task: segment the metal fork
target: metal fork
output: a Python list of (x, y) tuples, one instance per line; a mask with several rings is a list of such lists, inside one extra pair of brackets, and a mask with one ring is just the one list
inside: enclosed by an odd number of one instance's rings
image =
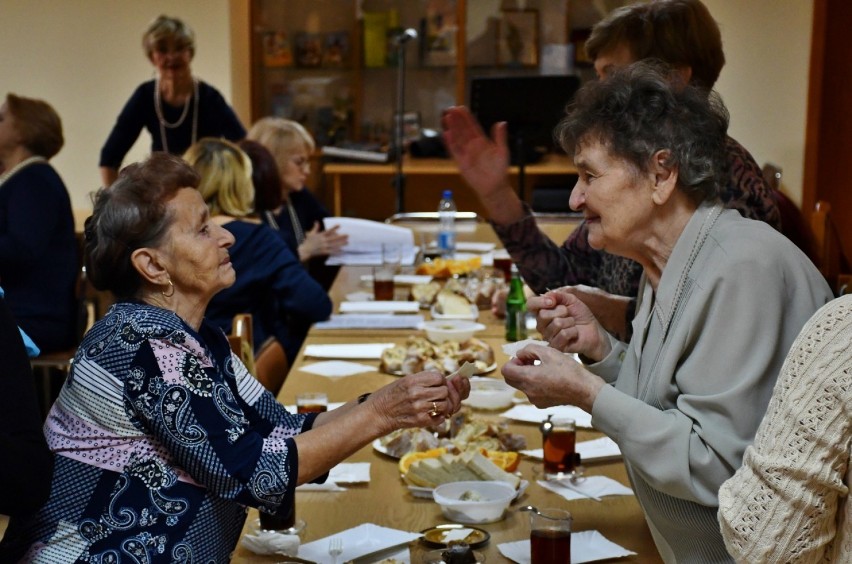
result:
[(337, 558), (343, 551), (343, 543), (341, 538), (337, 537), (332, 537), (329, 541), (328, 553), (333, 559), (333, 564), (337, 564)]

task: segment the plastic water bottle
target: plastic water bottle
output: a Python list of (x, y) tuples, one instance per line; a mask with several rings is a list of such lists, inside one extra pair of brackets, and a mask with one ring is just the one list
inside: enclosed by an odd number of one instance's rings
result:
[(456, 244), (455, 239), (456, 237), (454, 223), (457, 209), (453, 199), (451, 190), (445, 190), (439, 203), (438, 210), (440, 225), (437, 243), (438, 250), (443, 258), (452, 258), (455, 253)]
[(511, 280), (506, 302), (506, 340), (511, 342), (525, 339), (527, 337), (526, 328), (526, 303), (522, 280), (515, 264), (511, 265)]

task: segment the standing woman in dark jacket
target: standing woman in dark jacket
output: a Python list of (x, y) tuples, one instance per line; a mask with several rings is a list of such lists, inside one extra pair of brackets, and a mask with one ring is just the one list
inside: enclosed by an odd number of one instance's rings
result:
[(152, 138), (151, 150), (180, 155), (192, 144), (202, 137), (221, 137), (236, 141), (245, 136), (245, 130), (233, 110), (215, 88), (193, 77), (190, 65), (195, 53), (195, 38), (193, 30), (179, 19), (161, 15), (152, 22), (143, 36), (143, 49), (156, 70), (156, 78), (139, 86), (125, 105), (101, 151), (100, 161), (101, 175), (104, 186), (108, 186), (115, 180), (123, 159), (136, 141), (143, 127), (148, 130)]
[(0, 234), (0, 280), (7, 294), (9, 306), (17, 322), (45, 353), (75, 346), (75, 317), (74, 286), (79, 262), (70, 197), (62, 180), (48, 162), (62, 147), (64, 142), (61, 121), (54, 109), (44, 101), (21, 97), (10, 93), (0, 108)]

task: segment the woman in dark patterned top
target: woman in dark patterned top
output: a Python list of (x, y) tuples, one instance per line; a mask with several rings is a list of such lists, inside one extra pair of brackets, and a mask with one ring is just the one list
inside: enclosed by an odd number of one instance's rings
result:
[[(539, 230), (529, 208), (516, 195), (508, 181), (508, 153), (506, 124), (497, 124), (489, 140), (467, 109), (459, 107), (447, 111), (443, 121), (446, 142), (464, 177), (480, 198), (498, 235), (529, 286), (537, 293), (567, 285), (589, 286), (575, 289), (607, 329), (623, 337), (627, 337), (642, 269), (635, 261), (590, 248), (586, 223), (581, 224), (560, 247)], [(645, 58), (660, 59), (675, 68), (680, 78), (708, 90), (712, 89), (725, 61), (719, 29), (706, 7), (698, 0), (667, 0), (632, 5), (614, 11), (594, 27), (585, 47), (599, 77), (603, 79), (614, 70)], [(760, 168), (745, 148), (729, 136), (727, 144), (728, 183), (720, 187), (719, 198), (726, 207), (737, 209), (745, 217), (764, 221), (780, 230), (780, 215), (770, 188), (764, 180)]]
[(88, 271), (96, 288), (112, 291), (120, 300), (87, 334), (76, 355), (71, 372), (45, 423), (47, 442), (54, 455), (55, 469), (49, 501), (31, 518), (12, 518), (0, 547), (0, 555), (24, 549), (24, 562), (227, 562), (242, 529), (248, 505), (279, 516), (290, 506), (297, 484), (323, 480), (333, 466), (367, 444), (394, 429), (439, 424), (458, 409), (470, 386), (464, 378), (445, 379), (439, 372), (424, 372), (397, 380), (360, 400), (318, 415), (291, 414), (249, 374), (237, 355), (231, 352), (225, 333), (203, 320), (207, 305), (214, 294), (234, 284), (235, 274), (228, 254), (235, 238), (214, 220), (197, 187), (200, 177), (180, 158), (157, 152), (144, 162), (126, 167), (113, 185), (98, 192), (85, 232)]
[(152, 22), (143, 36), (143, 47), (157, 74), (156, 79), (140, 84), (122, 110), (101, 151), (99, 163), (103, 185), (107, 186), (114, 181), (125, 156), (136, 141), (143, 127), (148, 130), (152, 138), (151, 150), (180, 155), (193, 143), (203, 137), (222, 137), (234, 141), (245, 137), (245, 130), (231, 107), (214, 87), (193, 77), (190, 66), (195, 50), (195, 38), (193, 30), (179, 19), (161, 15)]

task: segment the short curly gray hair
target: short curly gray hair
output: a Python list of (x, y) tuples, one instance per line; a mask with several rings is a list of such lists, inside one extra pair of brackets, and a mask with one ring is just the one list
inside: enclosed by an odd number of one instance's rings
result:
[(667, 165), (678, 168), (678, 186), (696, 202), (718, 200), (718, 187), (724, 185), (727, 174), (726, 141), (729, 114), (719, 96), (691, 85), (684, 85), (668, 67), (659, 61), (644, 60), (619, 70), (604, 80), (591, 82), (579, 90), (568, 110), (568, 114), (556, 128), (554, 135), (567, 154), (574, 154), (578, 146), (597, 141), (608, 147), (613, 154), (626, 160), (639, 171), (648, 172), (653, 154), (663, 149), (669, 152)]

